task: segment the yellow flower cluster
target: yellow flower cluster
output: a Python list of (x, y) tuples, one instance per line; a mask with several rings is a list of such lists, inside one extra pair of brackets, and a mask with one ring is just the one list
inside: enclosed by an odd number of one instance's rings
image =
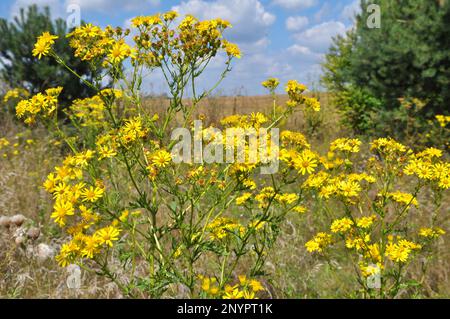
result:
[(437, 238), (445, 234), (445, 231), (439, 227), (427, 228), (424, 227), (419, 230), (419, 236), (421, 236), (427, 238), (433, 238), (431, 239)]
[(387, 194), (387, 197), (390, 198), (396, 202), (404, 205), (409, 208), (410, 205), (418, 206), (418, 202), (416, 198), (412, 194), (408, 193), (404, 193), (399, 191), (395, 192), (392, 192)]
[(106, 158), (112, 158), (116, 156), (117, 154), (117, 149), (119, 144), (117, 140), (117, 136), (112, 134), (105, 134), (97, 137), (96, 144), (96, 152), (99, 156), (97, 159), (102, 160)]
[[(295, 169), (300, 175), (310, 174), (314, 172), (318, 165), (319, 156), (315, 153), (307, 148), (300, 151), (293, 149), (280, 149), (280, 160), (284, 162), (291, 168)], [(302, 146), (307, 147), (307, 144)]]
[(386, 247), (386, 256), (391, 260), (398, 263), (401, 262), (403, 263), (407, 261), (411, 253), (415, 250), (419, 250), (423, 247), (420, 245), (402, 238), (400, 238), (395, 244), (392, 237)]
[(172, 157), (170, 153), (165, 150), (158, 150), (151, 158), (152, 164), (158, 168), (163, 168), (170, 164), (172, 160)]
[(4, 147), (8, 146), (9, 144), (10, 146), (10, 141), (9, 143), (8, 139), (4, 138), (0, 138), (0, 150)]
[(33, 50), (33, 56), (37, 56), (39, 60), (40, 58), (41, 60), (42, 56), (46, 56), (50, 53), (52, 45), (54, 44), (56, 39), (58, 39), (58, 36), (52, 35), (48, 32), (44, 32), (41, 36), (39, 36)]
[(412, 151), (402, 144), (391, 138), (380, 138), (375, 140), (370, 143), (370, 150), (376, 154), (381, 155), (386, 161), (396, 163), (403, 160), (406, 157), (411, 154)]
[[(87, 150), (71, 156), (66, 157), (62, 167), (55, 167), (55, 172), (49, 174), (43, 186), (48, 192), (52, 194), (55, 201), (51, 218), (61, 227), (66, 227), (66, 232), (72, 236), (71, 241), (62, 245), (60, 253), (56, 258), (59, 264), (63, 267), (82, 259), (87, 258), (91, 259), (100, 251), (102, 247), (112, 247), (114, 241), (117, 241), (121, 230), (117, 227), (118, 220), (113, 221), (110, 225), (92, 230), (93, 226), (99, 225), (102, 220), (99, 214), (94, 212), (97, 202), (104, 196), (105, 188), (101, 181), (97, 181), (95, 185), (88, 186), (83, 180), (83, 169), (86, 169), (90, 162), (95, 159), (95, 152), (91, 150)], [(122, 219), (126, 217), (121, 216)]]
[(279, 79), (275, 78), (270, 78), (262, 82), (261, 85), (272, 92), (274, 92), (279, 85), (280, 83)]
[(365, 173), (357, 174), (344, 174), (333, 177), (326, 172), (322, 171), (314, 175), (311, 175), (304, 183), (302, 187), (315, 189), (319, 190), (319, 196), (323, 198), (328, 199), (333, 196), (337, 197), (341, 197), (349, 201), (358, 196), (362, 189), (361, 183), (364, 181), (369, 184), (376, 182), (373, 177)]
[(334, 233), (344, 233), (351, 229), (354, 224), (354, 223), (351, 219), (347, 218), (341, 218), (343, 219), (339, 219), (332, 222), (331, 227), (331, 231)]
[(361, 141), (357, 139), (344, 138), (340, 138), (332, 142), (330, 146), (330, 152), (339, 151), (354, 153), (358, 153), (360, 150)]
[(96, 95), (92, 97), (83, 99), (75, 99), (70, 107), (67, 112), (71, 116), (72, 116), (84, 127), (98, 127), (106, 125), (105, 120), (105, 101), (114, 101), (123, 97), (123, 92), (119, 90), (115, 89), (103, 89)]
[[(103, 66), (123, 60), (126, 54), (131, 52), (122, 49), (121, 44), (124, 44), (122, 36), (122, 30), (114, 30), (109, 26), (104, 30), (97, 26), (90, 24), (86, 24), (76, 28), (75, 30), (67, 35), (70, 40), (70, 45), (74, 50), (74, 56), (79, 58), (84, 61), (91, 61), (95, 63), (102, 63)], [(129, 48), (125, 43), (124, 48)], [(108, 55), (109, 55), (110, 60), (106, 60)], [(117, 34), (118, 39), (113, 38)]]
[(239, 59), (241, 58), (241, 52), (238, 46), (237, 45), (226, 40), (223, 40), (223, 47), (225, 51), (229, 57), (235, 57)]
[[(418, 233), (424, 242), (415, 242), (404, 238), (399, 235), (393, 237), (392, 232), (404, 216), (408, 214), (408, 209), (412, 206), (418, 207), (417, 192), (428, 183), (435, 192), (439, 193), (448, 187), (449, 163), (442, 160), (443, 154), (441, 150), (431, 147), (416, 153), (395, 140), (387, 138), (376, 139), (371, 144), (371, 151), (378, 154), (367, 162), (366, 172), (354, 173), (349, 171), (355, 167), (350, 160), (351, 153), (356, 153), (360, 151), (361, 141), (354, 139), (341, 138), (331, 143), (328, 158), (321, 158), (321, 163), (325, 169), (312, 173), (303, 183), (302, 188), (306, 190), (314, 190), (318, 192), (319, 197), (329, 200), (337, 200), (344, 204), (346, 217), (333, 220), (330, 226), (331, 232), (340, 236), (336, 237), (325, 233), (320, 233), (305, 244), (307, 251), (323, 253), (324, 248), (340, 239), (344, 240), (347, 248), (352, 250), (362, 258), (358, 263), (360, 273), (364, 278), (384, 271), (389, 265), (386, 260), (396, 263), (405, 263), (409, 261), (415, 252), (421, 250), (422, 246), (444, 234), (444, 230), (437, 227), (421, 228)], [(362, 191), (369, 196), (371, 187), (376, 188), (380, 187), (379, 181), (391, 176), (402, 177), (402, 170), (405, 175), (414, 175), (419, 179), (414, 194), (392, 190), (393, 185), (381, 184), (383, 192), (379, 192), (375, 200), (361, 196)], [(361, 213), (367, 208), (369, 203), (374, 206), (372, 215), (356, 217), (352, 208)], [(374, 223), (385, 218), (392, 218), (392, 228), (387, 227), (383, 228), (383, 223)], [(336, 150), (346, 153), (344, 159), (335, 158)], [(384, 242), (380, 237), (387, 237)], [(335, 161), (330, 163), (330, 158)], [(381, 234), (378, 227), (382, 228)], [(389, 214), (394, 216), (385, 217)]]
[(315, 98), (310, 98), (305, 96), (304, 93), (307, 88), (305, 85), (299, 83), (295, 80), (290, 80), (287, 84), (285, 90), (289, 97), (287, 104), (290, 107), (294, 107), (300, 105), (305, 105), (307, 108), (317, 112), (320, 111), (320, 105), (319, 101)]
[[(332, 223), (330, 228), (333, 233), (345, 234), (355, 226), (355, 222), (351, 219), (347, 217), (343, 217), (345, 218), (334, 220)], [(356, 219), (356, 226), (362, 229), (367, 229), (371, 227), (374, 222), (374, 221), (378, 218), (374, 215), (371, 216), (367, 216)]]
[(357, 220), (356, 222), (358, 227), (365, 229), (370, 228), (374, 222), (377, 218), (376, 215), (371, 215), (373, 216), (362, 217), (358, 219)]
[(257, 280), (253, 279), (249, 279), (244, 275), (238, 276), (239, 283), (234, 285), (226, 285), (224, 289), (224, 294), (222, 298), (225, 299), (257, 299), (256, 295), (257, 293), (265, 290), (262, 284)]
[(175, 66), (184, 62), (191, 63), (198, 61), (206, 61), (216, 55), (219, 50), (223, 50), (228, 55), (230, 59), (234, 57), (241, 58), (241, 53), (237, 45), (229, 42), (222, 37), (223, 30), (230, 27), (229, 22), (219, 19), (200, 21), (188, 14), (175, 28), (171, 28), (171, 23), (179, 15), (173, 11), (163, 14), (159, 14), (151, 16), (140, 16), (132, 19), (132, 26), (138, 29), (139, 34), (134, 37), (134, 41), (136, 45), (137, 57), (138, 63), (142, 63), (150, 67), (159, 66), (169, 61)]
[(255, 200), (259, 203), (259, 207), (263, 209), (266, 208), (275, 197), (276, 195), (275, 191), (273, 187), (267, 186), (269, 187), (265, 187), (255, 196)]
[(238, 275), (238, 283), (233, 285), (226, 284), (224, 288), (220, 289), (218, 281), (215, 277), (207, 277), (202, 275), (198, 275), (198, 277), (201, 281), (201, 289), (207, 296), (212, 297), (219, 297), (225, 299), (257, 299), (257, 294), (265, 290), (261, 282), (255, 279), (250, 279), (243, 275)]
[(252, 194), (247, 192), (245, 193), (244, 193), (240, 196), (236, 198), (236, 204), (238, 205), (242, 205), (249, 200), (252, 196)]
[(450, 116), (440, 115), (436, 115), (435, 117), (441, 127), (446, 127), (449, 122), (450, 124)]
[(18, 148), (19, 147), (19, 143), (13, 143), (11, 146), (11, 142), (6, 138), (2, 137), (1, 139), (0, 137), (0, 153), (2, 156), (2, 158), (9, 158), (12, 156), (16, 156), (20, 154), (20, 152)]
[(306, 243), (305, 246), (308, 252), (319, 252), (319, 253), (323, 252), (325, 248), (332, 244), (332, 236), (329, 234), (322, 232), (318, 233), (317, 233), (315, 237)]
[(72, 263), (80, 262), (78, 261), (83, 258), (93, 259), (95, 255), (99, 253), (102, 248), (112, 247), (114, 241), (118, 241), (121, 230), (113, 225), (111, 225), (97, 230), (91, 235), (86, 235), (81, 232), (76, 233), (71, 241), (63, 244), (58, 255), (56, 256), (56, 260), (61, 267), (65, 267)]
[(280, 204), (287, 205), (293, 204), (294, 202), (298, 201), (299, 197), (297, 194), (293, 193), (285, 193), (283, 194), (278, 194), (275, 196), (275, 200), (279, 202)]
[(207, 225), (206, 229), (209, 233), (211, 240), (221, 240), (225, 238), (231, 234), (237, 234), (241, 233), (245, 231), (244, 227), (234, 220), (229, 218), (224, 217), (220, 217), (215, 219), (208, 224)]
[(82, 126), (89, 127), (93, 126), (94, 127), (104, 124), (104, 111), (105, 107), (103, 101), (100, 97), (96, 95), (91, 98), (79, 99), (74, 100), (70, 108), (70, 112), (80, 121)]
[(57, 87), (55, 88), (46, 89), (45, 94), (39, 93), (35, 95), (29, 99), (20, 101), (16, 106), (16, 116), (19, 118), (25, 118), (24, 122), (28, 124), (34, 124), (38, 115), (47, 116), (51, 115), (55, 111), (57, 107), (58, 102), (58, 98), (63, 89), (62, 87)]
[(428, 148), (418, 154), (414, 154), (410, 156), (409, 160), (403, 170), (406, 175), (414, 175), (425, 182), (435, 184), (442, 189), (446, 189), (450, 188), (450, 163), (438, 160), (442, 155), (442, 151), (434, 148)]
[[(251, 230), (255, 230), (257, 231), (263, 229), (267, 222), (262, 220), (255, 220), (251, 222), (250, 222), (248, 226), (248, 229)], [(242, 228), (241, 233), (243, 232), (243, 229)]]
[(118, 135), (120, 141), (125, 147), (144, 138), (148, 133), (148, 129), (144, 127), (144, 125), (142, 117), (134, 117), (126, 120), (124, 125), (120, 129)]
[(348, 233), (345, 239), (345, 244), (348, 249), (353, 249), (357, 251), (358, 252), (362, 250), (365, 251), (369, 250), (371, 246), (370, 245), (371, 238), (370, 234), (362, 233), (352, 230), (352, 231)]
[(28, 91), (22, 88), (14, 88), (14, 89), (7, 91), (3, 98), (3, 102), (6, 103), (7, 103), (11, 100), (28, 97), (30, 95)]
[(372, 264), (368, 264), (363, 262), (360, 262), (359, 265), (361, 272), (361, 274), (365, 277), (373, 276), (374, 275), (379, 274), (381, 270), (379, 266), (379, 265)]
[(24, 150), (29, 150), (36, 145), (36, 140), (30, 137), (33, 131), (27, 130), (26, 131), (19, 133), (14, 136), (8, 137), (9, 138), (4, 137), (0, 137), (0, 156), (6, 159), (20, 155)]
[(306, 138), (302, 133), (285, 130), (283, 131), (282, 131), (280, 136), (281, 140), (285, 147), (289, 145), (289, 144), (293, 144), (293, 145), (310, 149), (310, 144), (308, 143)]
[(127, 44), (126, 44), (124, 39), (120, 39), (120, 40), (114, 42), (109, 50), (109, 52), (107, 56), (107, 61), (113, 65), (116, 65), (120, 63), (125, 59), (133, 56), (133, 51), (131, 47)]
[(216, 278), (214, 277), (206, 277), (202, 275), (197, 276), (201, 281), (201, 287), (202, 291), (211, 296), (217, 296), (220, 292), (220, 290), (218, 282)]
[(261, 127), (261, 125), (268, 121), (267, 117), (263, 114), (259, 112), (253, 112), (249, 115), (240, 115), (236, 114), (224, 118), (219, 122), (224, 126), (230, 128), (253, 128), (257, 129)]

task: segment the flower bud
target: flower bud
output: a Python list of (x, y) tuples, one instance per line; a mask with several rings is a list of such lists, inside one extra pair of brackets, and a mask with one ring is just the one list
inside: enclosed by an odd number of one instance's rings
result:
[(21, 215), (22, 214), (18, 214), (11, 217), (11, 224), (13, 224), (19, 227), (24, 223), (26, 219), (25, 216)]
[(27, 235), (27, 237), (33, 240), (39, 239), (38, 238), (40, 235), (40, 229), (36, 227), (32, 227), (28, 230)]

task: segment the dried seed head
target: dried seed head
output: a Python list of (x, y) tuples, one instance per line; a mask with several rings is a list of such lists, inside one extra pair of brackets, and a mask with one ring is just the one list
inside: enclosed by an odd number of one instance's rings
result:
[(20, 245), (24, 243), (26, 239), (24, 236), (20, 236), (16, 237), (15, 241), (16, 245)]
[(20, 214), (18, 214), (11, 217), (11, 223), (17, 225), (15, 226), (19, 227), (25, 222), (26, 218), (22, 215)]
[(0, 226), (2, 226), (8, 228), (10, 227), (11, 223), (11, 218), (6, 216), (1, 216), (0, 219)]
[(31, 227), (27, 232), (27, 237), (33, 240), (39, 239), (38, 238), (40, 235), (40, 229), (36, 227)]
[(55, 250), (47, 244), (42, 243), (38, 245), (35, 250), (35, 257), (40, 261), (44, 261), (53, 257), (55, 253)]

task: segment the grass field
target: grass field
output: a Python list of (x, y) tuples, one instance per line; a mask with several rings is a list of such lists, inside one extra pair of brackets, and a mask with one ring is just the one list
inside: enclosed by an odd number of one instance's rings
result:
[[(122, 298), (122, 294), (114, 283), (83, 271), (81, 289), (68, 289), (66, 283), (70, 273), (67, 268), (59, 268), (53, 258), (64, 239), (64, 235), (50, 219), (49, 215), (52, 205), (49, 195), (39, 186), (63, 157), (60, 145), (49, 144), (50, 137), (43, 128), (27, 129), (9, 116), (3, 116), (0, 125), (0, 136), (18, 144), (13, 146), (18, 154), (9, 154), (7, 158), (0, 159), (0, 216), (24, 215), (26, 220), (21, 227), (0, 228), (0, 298)], [(264, 267), (270, 275), (263, 283), (267, 289), (267, 296), (275, 298), (322, 298), (353, 297), (357, 284), (353, 277), (353, 266), (345, 255), (334, 253), (328, 258), (315, 258), (305, 250), (304, 244), (311, 238), (316, 230), (327, 227), (323, 216), (313, 208), (305, 217), (290, 216), (283, 222), (281, 234)], [(412, 264), (410, 274), (424, 286), (420, 291), (410, 287), (406, 288), (397, 295), (400, 299), (403, 295), (428, 298), (445, 298), (450, 296), (450, 255), (448, 233), (439, 240), (436, 257), (428, 264), (427, 275), (423, 276), (422, 262)], [(339, 125), (338, 111), (331, 105), (327, 94), (318, 94), (323, 109), (319, 116), (308, 122), (301, 116), (291, 117), (286, 125), (290, 128), (305, 133), (318, 152), (325, 152), (330, 141), (349, 134)], [(213, 123), (227, 115), (271, 110), (271, 96), (261, 96), (213, 97), (201, 103), (197, 113), (205, 115), (207, 122)], [(427, 205), (431, 205), (425, 194), (420, 200), (422, 210), (413, 210), (409, 217), (409, 223), (413, 224), (429, 220)], [(162, 98), (149, 98), (144, 102), (149, 111), (158, 113), (163, 112), (168, 102)], [(171, 286), (164, 295), (169, 298), (186, 296), (187, 292), (180, 286)], [(31, 239), (21, 242), (22, 234), (32, 227), (40, 229), (40, 236), (35, 240)], [(443, 209), (448, 212), (450, 200), (447, 196), (444, 200)], [(448, 216), (441, 227), (449, 230)], [(288, 97), (278, 96), (279, 102), (284, 102)], [(42, 244), (48, 245), (50, 252), (44, 249)], [(117, 269), (118, 273), (127, 276), (121, 270)], [(363, 157), (368, 148), (363, 147)]]

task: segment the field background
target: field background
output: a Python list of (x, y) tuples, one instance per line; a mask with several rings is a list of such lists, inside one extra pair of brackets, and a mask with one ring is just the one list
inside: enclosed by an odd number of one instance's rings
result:
[[(44, 243), (56, 250), (64, 238), (58, 237), (59, 229), (50, 221), (51, 201), (45, 191), (34, 185), (41, 185), (47, 175), (60, 161), (62, 157), (59, 145), (52, 146), (49, 142), (50, 138), (41, 127), (30, 130), (14, 121), (10, 116), (0, 117), (0, 136), (17, 143), (18, 154), (12, 157), (0, 159), (0, 216), (22, 214), (27, 217), (26, 225), (39, 227), (42, 235), (35, 241), (30, 241), (25, 244), (15, 244), (13, 230), (0, 227), (0, 298), (68, 298), (72, 297), (89, 298), (118, 298), (123, 297), (115, 285), (93, 275), (83, 272), (81, 290), (68, 289), (66, 283), (69, 274), (67, 269), (59, 268), (52, 258), (41, 262), (36, 256), (36, 251), (39, 244)], [(266, 268), (271, 280), (263, 283), (268, 289), (268, 297), (281, 298), (320, 298), (353, 297), (352, 293), (356, 286), (351, 265), (346, 262), (346, 256), (337, 254), (331, 256), (329, 260), (318, 259), (307, 252), (304, 245), (317, 229), (325, 229), (326, 223), (322, 216), (313, 209), (304, 216), (289, 216), (284, 224), (282, 233), (266, 264)], [(326, 93), (317, 93), (323, 109), (315, 118), (306, 120), (301, 112), (290, 118), (285, 124), (287, 128), (304, 132), (315, 149), (323, 154), (327, 150), (330, 141), (349, 134), (339, 123), (339, 115)], [(426, 277), (422, 276), (421, 262), (416, 262), (410, 273), (422, 283), (425, 290), (416, 297), (427, 298), (444, 298), (450, 296), (450, 256), (448, 247), (449, 219), (441, 226), (448, 231), (439, 242), (435, 260), (433, 260)], [(247, 114), (257, 111), (270, 111), (273, 99), (269, 96), (245, 96), (223, 97), (216, 96), (205, 100), (198, 108), (197, 115), (204, 114), (206, 124), (216, 122), (225, 116), (233, 114)], [(145, 100), (146, 107), (150, 112), (163, 113), (168, 101), (162, 97), (150, 97)], [(421, 210), (413, 210), (410, 215), (411, 223), (427, 220), (427, 197), (420, 198)], [(180, 287), (171, 287), (166, 294), (167, 298), (184, 297), (186, 292)], [(444, 210), (448, 211), (450, 201), (448, 195), (444, 202)], [(286, 102), (287, 96), (277, 96), (278, 103)], [(34, 140), (30, 145), (24, 142), (30, 139)]]

